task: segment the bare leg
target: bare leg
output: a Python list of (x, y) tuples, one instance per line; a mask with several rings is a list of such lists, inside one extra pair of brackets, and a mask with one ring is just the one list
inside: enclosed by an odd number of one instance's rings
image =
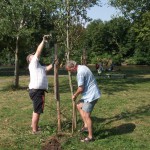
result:
[(38, 130), (38, 124), (40, 116), (40, 114), (33, 112), (32, 117), (32, 130), (33, 132), (37, 132)]
[(87, 128), (87, 125), (86, 120), (84, 116), (84, 110), (83, 112), (82, 107), (83, 103), (78, 103), (77, 106), (77, 108), (84, 123), (84, 127)]
[(90, 139), (93, 138), (93, 134), (92, 131), (93, 133), (92, 128), (92, 124), (91, 115), (90, 117), (91, 113), (88, 113), (84, 111), (81, 109), (83, 104), (84, 103), (79, 103), (78, 105), (77, 103), (77, 108), (79, 112), (84, 123), (84, 127), (87, 127), (88, 129), (88, 136)]
[(88, 130), (88, 136), (90, 139), (93, 138), (92, 124), (92, 122), (91, 118), (90, 113), (84, 112), (84, 118), (85, 118)]

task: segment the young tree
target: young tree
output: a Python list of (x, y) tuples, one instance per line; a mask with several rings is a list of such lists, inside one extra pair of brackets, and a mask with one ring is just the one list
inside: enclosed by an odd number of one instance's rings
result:
[[(57, 42), (65, 48), (67, 59), (70, 59), (70, 54), (76, 49), (75, 45), (77, 45), (82, 34), (82, 31), (80, 30), (84, 30), (84, 26), (87, 20), (88, 22), (90, 18), (87, 17), (87, 9), (93, 6), (94, 5), (98, 4), (99, 0), (85, 1), (78, 0), (74, 1), (67, 0), (59, 1), (56, 0), (56, 10), (53, 15), (55, 20), (54, 22), (55, 26), (55, 31), (57, 31)], [(78, 32), (79, 30), (80, 32), (80, 33)]]
[[(56, 10), (53, 15), (55, 19), (54, 24), (55, 24), (55, 28), (57, 32), (57, 42), (64, 47), (65, 51), (66, 60), (70, 60), (70, 56), (76, 48), (75, 46), (78, 41), (80, 37), (82, 32), (80, 34), (76, 34), (77, 29), (79, 29), (79, 25), (83, 25), (83, 23), (85, 23), (88, 18), (87, 15), (87, 11), (86, 9), (94, 5), (95, 4), (97, 4), (98, 0), (87, 1), (75, 0), (77, 1), (66, 0), (58, 1), (56, 0)], [(68, 71), (69, 77), (69, 82), (70, 86), (71, 94), (73, 94), (73, 88), (71, 75)], [(73, 127), (74, 129), (76, 125), (75, 124), (77, 123), (74, 123)], [(73, 109), (75, 105), (75, 104), (73, 101)], [(73, 114), (75, 114), (74, 111)], [(75, 117), (74, 115), (73, 118)]]

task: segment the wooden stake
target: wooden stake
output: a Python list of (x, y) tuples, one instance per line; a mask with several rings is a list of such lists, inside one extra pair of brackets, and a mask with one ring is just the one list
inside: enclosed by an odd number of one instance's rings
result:
[[(77, 123), (77, 117), (76, 108), (76, 104), (74, 100), (72, 100), (72, 108), (73, 106), (72, 111), (72, 135), (74, 131), (76, 129)], [(72, 76), (70, 72), (68, 72), (69, 78), (69, 83), (71, 91), (71, 95), (73, 95), (74, 91), (74, 88), (72, 84)]]

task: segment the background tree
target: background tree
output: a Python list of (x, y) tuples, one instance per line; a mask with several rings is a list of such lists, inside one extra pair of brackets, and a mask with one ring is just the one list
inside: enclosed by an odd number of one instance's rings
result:
[(124, 16), (130, 19), (135, 21), (137, 19), (141, 17), (141, 15), (142, 15), (148, 11), (150, 10), (150, 1), (148, 0), (141, 0), (143, 1), (139, 0), (134, 1), (130, 0), (129, 1), (121, 0), (109, 0), (111, 6), (112, 5), (114, 7), (115, 7), (121, 11)]
[[(1, 9), (0, 10), (0, 17), (1, 15), (0, 24), (0, 32), (1, 36), (6, 37), (10, 37), (15, 44), (14, 43), (12, 49), (14, 50), (15, 58), (15, 67), (14, 76), (15, 74), (14, 85), (16, 87), (18, 87), (19, 83), (19, 54), (22, 52), (20, 44), (24, 44), (23, 39), (31, 37), (32, 32), (33, 33), (35, 33), (35, 31), (39, 29), (39, 22), (44, 20), (41, 20), (41, 13), (43, 13), (43, 10), (50, 10), (50, 5), (48, 8), (46, 4), (46, 3), (39, 1), (29, 1), (25, 0), (23, 1), (13, 0), (9, 1), (1, 1), (0, 4)], [(41, 23), (40, 25), (42, 25), (42, 22)], [(44, 2), (48, 2), (48, 0), (47, 1)], [(49, 14), (51, 13), (49, 12), (48, 12)]]
[(86, 33), (86, 44), (88, 47), (90, 56), (89, 58), (91, 59), (92, 63), (96, 63), (98, 61), (103, 58), (111, 58), (113, 59), (115, 63), (120, 63), (121, 61), (128, 52), (128, 50), (126, 47), (127, 39), (127, 35), (128, 31), (130, 28), (130, 22), (126, 19), (122, 17), (118, 18), (115, 18), (110, 21), (104, 22), (100, 21), (102, 20), (97, 20), (92, 22), (87, 26)]
[(132, 32), (135, 36), (135, 40), (134, 47), (135, 45), (134, 53), (134, 57), (133, 57), (135, 64), (150, 64), (149, 62), (149, 58), (150, 54), (149, 53), (150, 49), (149, 45), (150, 41), (149, 37), (150, 33), (149, 34), (150, 26), (149, 18), (150, 14), (150, 1), (146, 0), (127, 1), (121, 0), (110, 0), (110, 4), (115, 7), (121, 10), (122, 14), (132, 22), (131, 29)]
[(148, 64), (150, 65), (150, 36), (150, 11), (146, 13), (145, 12), (142, 16), (141, 14), (141, 18), (140, 22), (135, 22), (131, 28), (133, 33), (136, 35), (135, 38), (135, 47), (134, 56), (133, 58), (135, 62), (135, 64)]
[(104, 44), (104, 37), (103, 39), (104, 31), (104, 23), (100, 20), (95, 20), (93, 21), (87, 26), (85, 35), (85, 39), (84, 44), (86, 45), (88, 58), (88, 62), (96, 63), (97, 62), (97, 58), (103, 54), (105, 45)]

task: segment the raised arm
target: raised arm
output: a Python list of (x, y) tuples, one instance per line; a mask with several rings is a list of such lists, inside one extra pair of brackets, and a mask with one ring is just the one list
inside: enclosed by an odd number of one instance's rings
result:
[(42, 42), (41, 42), (37, 48), (35, 55), (38, 57), (36, 58), (39, 58), (41, 54), (44, 47), (45, 42), (46, 43), (49, 36), (50, 35), (44, 35), (43, 38)]

